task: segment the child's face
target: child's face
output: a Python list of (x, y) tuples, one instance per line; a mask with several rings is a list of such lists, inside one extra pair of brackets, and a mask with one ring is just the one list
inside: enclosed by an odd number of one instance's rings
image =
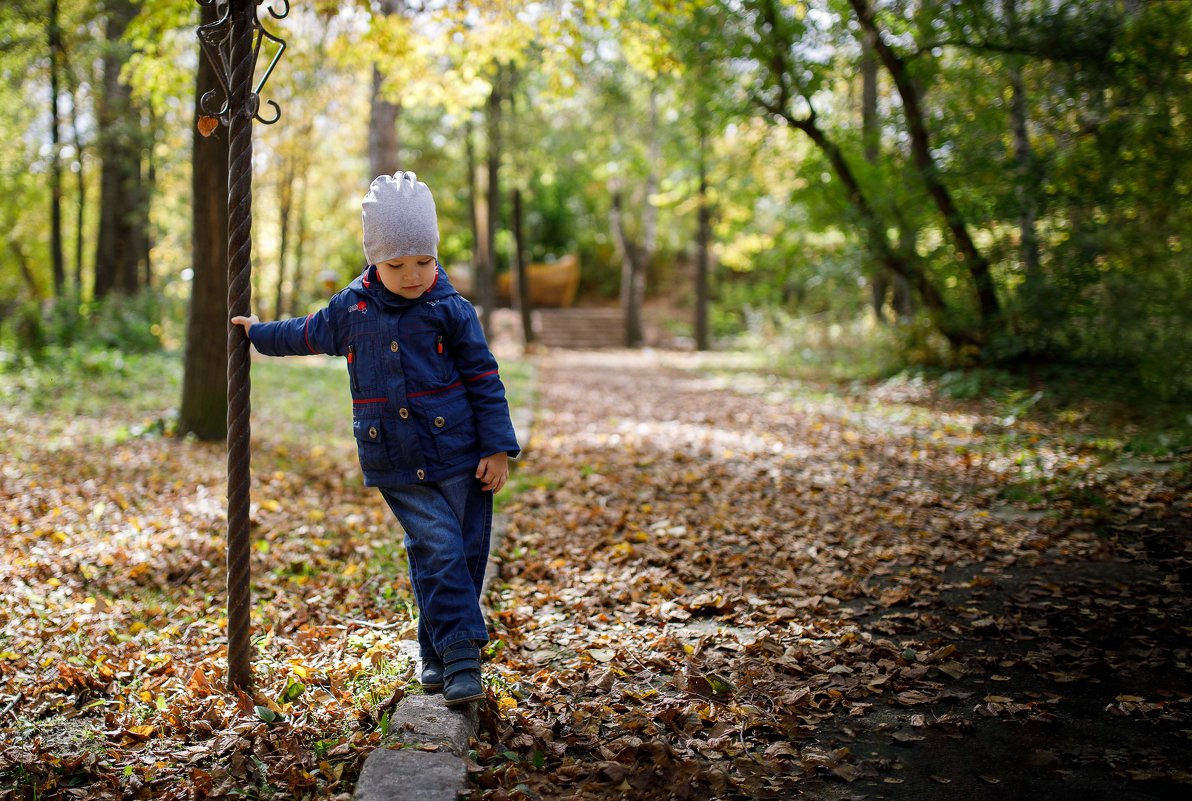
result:
[(393, 293), (408, 299), (416, 299), (429, 289), (434, 281), (436, 273), (436, 262), (433, 256), (424, 255), (422, 256), (405, 256), (377, 263), (377, 273), (384, 286)]

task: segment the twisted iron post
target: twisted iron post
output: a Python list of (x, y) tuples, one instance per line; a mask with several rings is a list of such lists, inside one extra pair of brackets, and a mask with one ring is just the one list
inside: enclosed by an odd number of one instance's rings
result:
[[(214, 3), (224, 11), (218, 22), (201, 26), (197, 32), (202, 48), (212, 62), (224, 93), (224, 103), (216, 110), (211, 105), (218, 99), (212, 91), (200, 98), (200, 107), (206, 116), (200, 118), (200, 132), (208, 136), (219, 122), (229, 126), (228, 326), (227, 335), (228, 373), (227, 445), (228, 449), (227, 517), (228, 521), (227, 561), (228, 621), (228, 690), (252, 691), (250, 624), (251, 599), (250, 582), (250, 375), (249, 342), (242, 327), (230, 324), (230, 316), (251, 314), (251, 245), (252, 123), (254, 119), (270, 124), (281, 116), (277, 105), (270, 100), (275, 112), (271, 120), (259, 117), (259, 92), (285, 48), (285, 43), (265, 30), (257, 17), (256, 8), (263, 0), (198, 0), (201, 6)], [(265, 38), (280, 45), (266, 71), (254, 88), (252, 82), (257, 55)], [(283, 0), (283, 11), (268, 10), (277, 20), (289, 13), (289, 1)]]
[[(250, 496), (250, 379), (249, 344), (244, 328), (228, 323), (228, 440), (228, 540), (227, 553), (229, 684), (249, 691), (252, 683), (249, 622), (251, 601), (250, 582)], [(247, 0), (233, 0), (231, 46), (231, 113), (229, 151), (229, 182), (228, 305), (229, 315), (251, 315), (251, 217), (252, 119), (247, 112), (253, 68), (252, 37)]]

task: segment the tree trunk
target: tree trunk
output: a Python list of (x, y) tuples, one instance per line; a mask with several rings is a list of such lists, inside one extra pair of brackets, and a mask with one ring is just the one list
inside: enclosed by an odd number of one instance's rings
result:
[[(399, 142), (397, 134), (397, 123), (400, 112), (400, 105), (392, 103), (384, 98), (381, 91), (385, 76), (381, 69), (381, 65), (374, 63), (372, 70), (372, 90), (370, 98), (370, 115), (368, 137), (369, 169), (369, 181), (381, 175), (391, 175), (399, 169)], [(379, 10), (382, 16), (391, 16), (403, 10), (405, 4), (399, 0), (381, 0)]]
[(144, 179), (139, 182), (139, 217), (136, 228), (139, 234), (139, 249), (143, 270), (142, 287), (147, 288), (153, 286), (151, 253), (154, 243), (150, 212), (157, 178), (156, 161), (154, 155), (157, 126), (156, 114), (149, 112), (147, 122), (147, 138), (144, 150)]
[(487, 218), (485, 234), (485, 258), (479, 266), (476, 277), (475, 293), (481, 309), (481, 322), (486, 335), (491, 334), (491, 316), (495, 304), (496, 232), (499, 222), (500, 191), (499, 176), (501, 153), (501, 136), (502, 66), (497, 64), (488, 106), (487, 133)]
[(471, 230), (471, 288), (468, 294), (473, 294), (483, 255), (483, 239), (481, 235), (481, 224), (479, 216), (478, 191), (478, 173), (474, 139), (473, 125), (470, 119), (464, 123), (464, 135), (468, 189), (467, 195), (468, 201), (469, 218)]
[(880, 146), (880, 131), (877, 110), (878, 84), (878, 62), (869, 34), (863, 31), (861, 37), (862, 54), (861, 63), (862, 91), (862, 138), (865, 160), (871, 164), (877, 164)]
[[(877, 58), (874, 54), (874, 45), (870, 43), (867, 33), (861, 31), (861, 140), (865, 158), (870, 164), (876, 164), (881, 142), (881, 131), (877, 125)], [(874, 315), (879, 323), (886, 323), (886, 295), (889, 291), (890, 275), (889, 270), (877, 264), (869, 276), (869, 296), (874, 309)]]
[(51, 203), (51, 238), (50, 245), (54, 294), (57, 298), (63, 296), (66, 282), (63, 247), (62, 224), (62, 177), (60, 153), (60, 117), (58, 109), (58, 102), (60, 91), (60, 57), (62, 49), (58, 0), (50, 0), (49, 18), (47, 22), (50, 74), (50, 126), (51, 142), (50, 165)]
[(624, 220), (622, 188), (619, 178), (614, 181), (610, 217), (614, 239), (622, 260), (622, 273), (620, 303), (625, 319), (625, 346), (631, 348), (639, 347), (643, 340), (641, 308), (645, 292), (646, 270), (652, 258), (657, 238), (657, 208), (652, 201), (658, 186), (658, 166), (661, 157), (658, 124), (657, 93), (655, 87), (650, 86), (647, 157), (649, 167), (645, 184), (641, 218), (642, 240), (640, 245), (632, 241), (625, 227)]
[[(901, 322), (906, 322), (913, 317), (915, 310), (915, 303), (914, 296), (909, 283), (903, 275), (891, 274), (893, 287), (892, 304), (896, 319)], [(909, 261), (915, 259), (916, 252), (917, 229), (905, 221), (901, 221), (899, 229), (899, 251), (903, 259)]]
[[(877, 112), (877, 95), (878, 61), (868, 34), (862, 30), (860, 38), (862, 50), (861, 65), (862, 91), (862, 137), (864, 157), (869, 164), (874, 165), (878, 163), (880, 144), (880, 131)], [(891, 273), (879, 264), (872, 268), (870, 276), (871, 302), (874, 315), (879, 324), (884, 324), (888, 321), (884, 310), (886, 299), (891, 281)]]
[(534, 344), (535, 338), (532, 323), (532, 312), (530, 290), (526, 264), (522, 225), (522, 201), (520, 189), (514, 188), (512, 195), (512, 221), (516, 253), (516, 300), (522, 323), (524, 342), (528, 345)]
[[(227, 429), (227, 350), (226, 339), (228, 324), (228, 128), (221, 125), (207, 138), (193, 131), (192, 218), (193, 279), (188, 316), (182, 399), (179, 422), (179, 433), (193, 433), (203, 440), (213, 441), (225, 438)], [(199, 114), (198, 101), (205, 92), (218, 86), (216, 77), (207, 59), (200, 53), (196, 84), (196, 126)], [(202, 8), (202, 24), (216, 21), (216, 10), (213, 4)]]
[(137, 229), (142, 220), (140, 174), (144, 145), (139, 116), (131, 103), (131, 88), (120, 79), (120, 71), (129, 58), (131, 49), (120, 41), (136, 10), (131, 0), (112, 0), (109, 5), (103, 61), (103, 90), (97, 102), (97, 145), (101, 161), (100, 222), (97, 238), (95, 296), (102, 297), (113, 291), (131, 294), (136, 292), (139, 284), (138, 267), (141, 250), (137, 246), (141, 236)]
[(283, 305), (286, 268), (286, 259), (288, 247), (288, 237), (293, 200), (293, 188), (295, 177), (295, 157), (285, 158), (285, 163), (281, 172), (278, 189), (279, 237), (278, 262), (278, 275), (275, 298), (274, 319), (282, 319), (284, 311)]
[(307, 229), (306, 189), (307, 185), (307, 166), (304, 162), (303, 171), (298, 182), (297, 199), (297, 229), (295, 233), (293, 268), (294, 277), (291, 282), (291, 289), (288, 300), (287, 309), (292, 315), (299, 306), (299, 298), (302, 297), (301, 289), (306, 272), (304, 258)]
[(369, 181), (380, 175), (391, 175), (399, 169), (399, 144), (397, 134), (397, 122), (400, 110), (398, 105), (382, 99), (380, 92), (383, 76), (378, 66), (374, 64), (373, 71), (368, 144), (369, 154)]
[[(1039, 292), (1041, 281), (1039, 250), (1036, 223), (1038, 212), (1038, 200), (1034, 185), (1034, 159), (1027, 128), (1027, 100), (1020, 57), (1011, 57), (1007, 65), (1012, 94), (1010, 112), (1017, 174), (1016, 193), (1020, 210), (1020, 251), (1026, 282), (1027, 293), (1033, 300)], [(1018, 41), (1019, 29), (1016, 0), (1001, 0), (1010, 41)]]
[(73, 78), (70, 92), (71, 102), (71, 127), (78, 165), (77, 176), (77, 195), (74, 250), (74, 287), (77, 297), (81, 298), (83, 294), (83, 266), (85, 214), (86, 208), (86, 187), (83, 148), (79, 125), (77, 103), (78, 81)]
[[(701, 119), (699, 126), (698, 161), (699, 184), (698, 189), (698, 220), (695, 286), (696, 292), (694, 329), (696, 350), (703, 351), (710, 349), (710, 339), (708, 322), (709, 310), (709, 266), (710, 224), (711, 212), (708, 199), (707, 152), (707, 130)], [(697, 113), (703, 118), (704, 109), (700, 109)]]
[(641, 342), (640, 301), (639, 289), (641, 285), (640, 276), (642, 272), (640, 249), (626, 232), (622, 205), (622, 192), (619, 182), (613, 185), (610, 209), (610, 226), (616, 247), (622, 262), (622, 272), (620, 296), (620, 304), (625, 317), (625, 345), (630, 348), (637, 347)]
[(894, 82), (901, 98), (910, 136), (912, 155), (928, 191), (956, 242), (958, 250), (974, 282), (980, 311), (983, 332), (987, 334), (1000, 327), (1000, 307), (988, 261), (977, 249), (969, 233), (965, 219), (955, 204), (950, 192), (939, 176), (939, 171), (931, 153), (929, 137), (919, 99), (919, 93), (911, 80), (905, 64), (881, 38), (868, 0), (849, 0), (861, 24)]

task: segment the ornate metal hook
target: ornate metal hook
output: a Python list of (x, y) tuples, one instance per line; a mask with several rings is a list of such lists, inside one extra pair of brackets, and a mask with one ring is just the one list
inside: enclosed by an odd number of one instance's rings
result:
[[(264, 124), (272, 124), (280, 120), (280, 106), (272, 100), (266, 101), (274, 110), (271, 118), (263, 118), (259, 113), (261, 100), (260, 93), (286, 48), (285, 40), (273, 34), (261, 23), (257, 10), (264, 0), (254, 0), (250, 24), (253, 30), (253, 63), (255, 64), (265, 39), (277, 45), (273, 57), (249, 94), (246, 107), (234, 110), (230, 106), (233, 95), (231, 84), (231, 43), (232, 25), (230, 0), (195, 0), (202, 6), (223, 6), (222, 16), (216, 21), (199, 27), (197, 33), (202, 49), (214, 70), (221, 88), (209, 90), (200, 98), (199, 107), (203, 114), (217, 119), (225, 125), (229, 124), (231, 114), (241, 114), (251, 117)], [(282, 20), (290, 13), (290, 0), (278, 0), (281, 10), (275, 9), (273, 1), (266, 7), (271, 17)], [(217, 106), (218, 96), (222, 90), (223, 102)]]

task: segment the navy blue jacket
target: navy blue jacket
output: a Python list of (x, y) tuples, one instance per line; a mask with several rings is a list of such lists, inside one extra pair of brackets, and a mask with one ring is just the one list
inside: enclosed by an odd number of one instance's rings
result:
[(248, 336), (260, 353), (275, 356), (323, 353), (345, 357), (353, 404), (353, 426), (365, 486), (388, 486), (438, 480), (475, 469), (481, 457), (504, 451), (515, 458), (520, 451), (510, 419), (504, 387), (473, 306), (454, 289), (441, 265), (437, 265), (436, 278), (430, 289), (417, 299), (404, 299), (384, 287), (371, 265), (347, 287), (332, 297), (326, 307), (306, 317), (252, 325)]

